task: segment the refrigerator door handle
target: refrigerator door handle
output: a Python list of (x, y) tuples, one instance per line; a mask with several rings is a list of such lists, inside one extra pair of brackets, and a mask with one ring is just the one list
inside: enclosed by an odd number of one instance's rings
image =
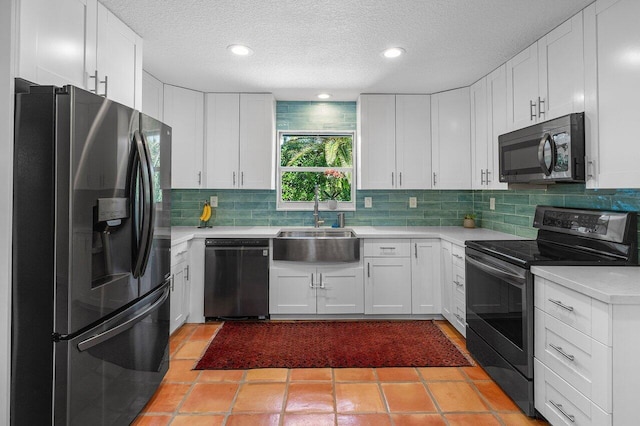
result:
[(134, 317), (116, 326), (82, 341), (77, 346), (79, 351), (83, 352), (108, 340), (126, 331), (145, 318), (151, 313), (160, 307), (167, 299), (170, 293), (170, 288), (166, 282), (162, 289), (162, 295), (149, 306), (140, 312)]
[(149, 162), (147, 156), (148, 150), (145, 148), (141, 133), (137, 129), (134, 133), (134, 141), (138, 159), (139, 159), (139, 178), (135, 181), (142, 180), (141, 188), (143, 207), (141, 220), (139, 238), (135, 242), (137, 246), (137, 251), (133, 269), (133, 274), (134, 278), (138, 278), (143, 275), (146, 265), (150, 248), (150, 238), (149, 240), (150, 231), (152, 215), (151, 210), (152, 205), (151, 201), (152, 199), (149, 170)]
[(149, 185), (147, 193), (147, 200), (145, 200), (145, 206), (146, 210), (145, 212), (148, 216), (148, 221), (149, 227), (146, 236), (147, 241), (146, 250), (144, 254), (142, 268), (139, 275), (144, 275), (150, 257), (152, 244), (154, 236), (155, 226), (154, 192), (153, 184), (154, 170), (152, 162), (152, 157), (149, 149), (149, 145), (144, 134), (141, 134), (144, 149), (146, 156), (146, 171), (148, 175), (148, 181)]

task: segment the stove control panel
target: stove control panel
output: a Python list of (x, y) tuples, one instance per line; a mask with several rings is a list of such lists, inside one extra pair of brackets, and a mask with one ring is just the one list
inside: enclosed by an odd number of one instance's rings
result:
[(635, 213), (577, 209), (543, 206), (537, 206), (533, 224), (538, 229), (557, 232), (620, 243), (624, 241), (626, 234), (636, 231), (631, 229), (636, 222)]

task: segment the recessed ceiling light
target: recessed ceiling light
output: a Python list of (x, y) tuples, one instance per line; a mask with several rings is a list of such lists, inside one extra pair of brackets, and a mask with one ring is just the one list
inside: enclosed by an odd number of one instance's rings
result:
[(229, 46), (226, 48), (234, 54), (240, 56), (248, 56), (253, 54), (253, 50), (250, 48), (246, 46), (237, 44), (229, 45)]
[(400, 47), (392, 47), (394, 48), (389, 48), (383, 51), (382, 55), (387, 58), (395, 58), (400, 56), (407, 51)]
[(327, 99), (331, 98), (332, 95), (328, 93), (321, 93), (317, 95), (318, 98), (323, 99)]

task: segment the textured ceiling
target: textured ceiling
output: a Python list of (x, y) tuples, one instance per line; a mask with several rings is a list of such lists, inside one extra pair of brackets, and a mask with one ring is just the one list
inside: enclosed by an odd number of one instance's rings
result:
[[(100, 0), (144, 39), (144, 68), (163, 82), (207, 92), (273, 92), (278, 100), (313, 100), (316, 94), (325, 91), (333, 94), (332, 100), (356, 100), (358, 93), (431, 93), (468, 85), (489, 72), (594, 0), (160, 0)], [(251, 57), (235, 57), (225, 47), (235, 43), (249, 45), (255, 51)], [(382, 58), (381, 51), (395, 45), (406, 49), (407, 54), (395, 60)]]

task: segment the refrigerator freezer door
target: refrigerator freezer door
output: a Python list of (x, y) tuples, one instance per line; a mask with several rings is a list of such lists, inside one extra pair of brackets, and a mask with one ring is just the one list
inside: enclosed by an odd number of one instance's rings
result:
[(140, 295), (144, 295), (155, 288), (170, 276), (171, 216), (171, 128), (163, 123), (143, 114), (140, 114), (140, 129), (151, 160), (152, 174), (152, 181), (154, 230), (150, 253), (144, 272), (140, 279)]
[(54, 418), (56, 424), (83, 425), (109, 425), (130, 424), (148, 401), (164, 377), (169, 365), (169, 299), (170, 289), (168, 280), (153, 292), (110, 320), (70, 340), (56, 343), (56, 378)]

